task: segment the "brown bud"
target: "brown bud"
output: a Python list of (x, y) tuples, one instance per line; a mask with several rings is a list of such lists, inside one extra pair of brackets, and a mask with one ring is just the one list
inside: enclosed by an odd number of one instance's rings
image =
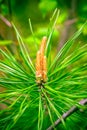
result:
[(43, 64), (42, 68), (43, 66), (42, 71), (42, 78), (45, 83), (47, 79), (47, 67), (46, 60), (46, 56), (44, 56), (43, 59)]
[(46, 82), (47, 76), (46, 77), (47, 73), (47, 69), (46, 62), (46, 57), (44, 55), (45, 51), (46, 43), (47, 38), (45, 37), (43, 37), (41, 44), (40, 50), (37, 52), (36, 65), (36, 77), (37, 83), (41, 83), (42, 81), (45, 82)]
[(41, 54), (45, 55), (44, 54), (44, 53), (46, 46), (47, 37), (45, 35), (42, 39), (41, 46), (40, 45), (40, 50)]

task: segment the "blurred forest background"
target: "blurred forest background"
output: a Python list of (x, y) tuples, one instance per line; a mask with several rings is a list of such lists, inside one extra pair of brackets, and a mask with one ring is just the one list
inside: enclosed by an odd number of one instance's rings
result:
[[(30, 17), (37, 44), (41, 44), (40, 43), (42, 36), (46, 35), (50, 20), (51, 17), (55, 8), (58, 8), (60, 11), (60, 13), (55, 30), (53, 37), (53, 49), (57, 51), (60, 50), (60, 49), (67, 40), (68, 39), (69, 39), (76, 30), (78, 30), (87, 19), (87, 0), (35, 0), (33, 1), (29, 0), (23, 1), (25, 0), (0, 0), (0, 48), (4, 48), (6, 46), (13, 52), (11, 53), (16, 53), (16, 49), (17, 43), (14, 31), (12, 27), (11, 22), (13, 22), (16, 26), (22, 36), (24, 40), (27, 45), (34, 50), (32, 54), (33, 56), (35, 51), (35, 49), (33, 46), (29, 46), (34, 44), (33, 38), (29, 27), (29, 19)], [(87, 41), (87, 27), (84, 28), (82, 35), (78, 38), (82, 43), (80, 44), (85, 44)], [(77, 40), (76, 43), (77, 45)]]
[[(87, 20), (87, 0), (0, 0), (0, 48), (3, 48), (1, 49), (6, 50), (6, 48), (11, 51), (11, 53), (15, 56), (17, 60), (20, 60), (18, 54), (18, 43), (15, 32), (12, 26), (12, 23), (15, 23), (14, 24), (20, 33), (26, 46), (29, 46), (29, 53), (32, 59), (36, 59), (36, 53), (39, 47), (41, 40), (43, 36), (47, 35), (48, 30), (49, 28), (50, 20), (54, 11), (56, 8), (60, 10), (60, 12), (54, 32), (52, 38), (51, 43), (52, 41), (52, 57), (53, 55), (54, 57), (64, 44), (74, 33), (75, 32), (80, 29), (80, 28)], [(82, 31), (82, 33), (75, 41), (75, 43), (71, 51), (73, 51), (77, 45), (78, 44), (84, 45), (87, 44), (87, 23)], [(31, 21), (31, 22), (34, 34), (34, 36), (33, 38), (29, 23), (29, 18)], [(81, 59), (78, 63), (79, 65), (79, 62), (84, 62), (84, 59)], [(0, 54), (0, 59), (2, 59), (4, 60), (1, 55)], [(2, 91), (2, 88), (0, 88), (0, 91)], [(85, 60), (87, 57), (86, 55)], [(2, 108), (4, 108), (3, 105)], [(1, 71), (0, 73), (1, 75)]]

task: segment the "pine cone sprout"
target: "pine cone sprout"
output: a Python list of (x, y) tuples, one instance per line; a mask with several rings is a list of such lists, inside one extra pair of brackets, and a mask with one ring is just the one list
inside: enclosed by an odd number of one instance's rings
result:
[(36, 82), (41, 85), (43, 85), (43, 83), (45, 83), (47, 79), (47, 68), (46, 61), (45, 50), (47, 38), (45, 35), (42, 39), (42, 40), (41, 44), (40, 49), (37, 53), (36, 62)]

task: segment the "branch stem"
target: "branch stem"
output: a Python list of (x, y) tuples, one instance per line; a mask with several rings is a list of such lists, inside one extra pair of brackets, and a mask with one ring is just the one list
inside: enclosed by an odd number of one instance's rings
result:
[[(73, 107), (63, 114), (62, 117), (64, 120), (72, 114), (78, 110), (80, 109), (76, 106), (73, 106)], [(79, 102), (80, 105), (84, 105), (87, 104), (87, 99), (84, 99)], [(61, 123), (61, 119), (59, 119), (61, 118), (57, 119), (54, 123), (55, 128), (57, 125)], [(49, 130), (53, 130), (54, 126), (53, 128), (53, 125), (50, 126), (46, 129)]]

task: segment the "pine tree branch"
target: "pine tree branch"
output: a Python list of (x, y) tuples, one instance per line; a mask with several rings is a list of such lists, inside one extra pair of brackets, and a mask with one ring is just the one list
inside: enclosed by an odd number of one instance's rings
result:
[(78, 20), (76, 13), (77, 5), (78, 3), (77, 2), (79, 1), (75, 0), (71, 0), (70, 5), (69, 9), (68, 7), (68, 12), (66, 21), (64, 23), (63, 27), (59, 28), (61, 36), (60, 34), (60, 38), (58, 42), (58, 50), (57, 48), (58, 52), (59, 52), (59, 51), (63, 46), (65, 43), (69, 38), (70, 36), (71, 38), (71, 36), (75, 31), (75, 26), (74, 25)]
[(0, 13), (0, 18), (8, 27), (12, 27), (11, 22), (2, 15)]
[[(76, 106), (73, 106), (73, 107), (63, 114), (62, 117), (64, 120), (70, 116), (72, 114), (78, 110), (80, 109)], [(53, 130), (53, 128), (57, 126), (57, 125), (61, 123), (61, 119), (57, 119), (54, 123), (54, 126), (52, 125), (47, 128), (47, 130)], [(87, 104), (87, 99), (84, 99), (80, 101), (79, 104), (83, 105)]]

